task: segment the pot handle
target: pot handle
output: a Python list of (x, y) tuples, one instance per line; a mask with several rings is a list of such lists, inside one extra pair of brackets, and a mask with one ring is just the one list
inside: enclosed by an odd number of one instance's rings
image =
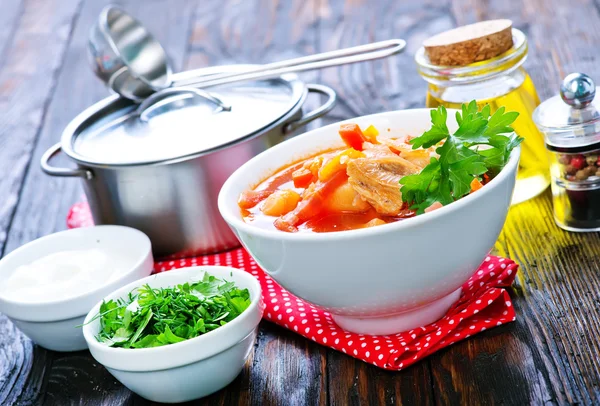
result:
[(308, 91), (322, 94), (328, 96), (327, 100), (323, 105), (298, 119), (287, 124), (283, 128), (284, 135), (287, 135), (295, 131), (295, 130), (324, 115), (331, 111), (335, 105), (337, 97), (335, 91), (329, 87), (323, 85), (313, 84), (307, 84)]
[(52, 176), (65, 177), (82, 177), (88, 180), (92, 179), (93, 175), (91, 171), (83, 169), (79, 169), (59, 168), (54, 167), (49, 164), (50, 159), (56, 155), (61, 152), (61, 143), (57, 143), (48, 149), (43, 155), (40, 162), (42, 170), (47, 174)]

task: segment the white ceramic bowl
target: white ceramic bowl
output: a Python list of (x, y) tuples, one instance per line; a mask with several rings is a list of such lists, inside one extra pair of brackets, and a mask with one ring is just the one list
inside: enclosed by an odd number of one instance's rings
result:
[[(346, 330), (369, 334), (388, 334), (412, 329), (438, 320), (460, 296), (460, 288), (479, 266), (495, 243), (505, 221), (514, 187), (520, 151), (515, 148), (508, 163), (498, 176), (480, 190), (438, 210), (398, 222), (366, 229), (326, 233), (289, 233), (262, 229), (244, 222), (237, 204), (239, 193), (254, 186), (281, 167), (322, 150), (343, 145), (338, 134), (339, 122), (301, 135), (263, 152), (238, 169), (225, 183), (219, 195), (218, 203), (221, 214), (256, 261), (269, 275), (290, 292), (330, 312), (337, 323)], [(393, 132), (417, 135), (430, 128), (430, 109), (414, 109), (366, 116), (346, 121), (359, 124), (363, 128), (372, 124), (383, 132), (390, 128)], [(451, 110), (448, 115), (454, 121), (454, 114)]]
[(45, 256), (65, 250), (72, 250), (100, 248), (114, 257), (118, 257), (119, 265), (124, 271), (121, 276), (88, 292), (65, 299), (32, 303), (4, 297), (0, 291), (0, 312), (6, 314), (18, 328), (37, 344), (48, 349), (58, 351), (74, 351), (83, 350), (87, 348), (81, 327), (75, 327), (82, 324), (86, 315), (93, 306), (107, 294), (124, 285), (152, 274), (153, 262), (150, 239), (140, 231), (128, 227), (107, 225), (68, 230), (49, 235), (33, 241), (13, 251), (0, 260), (0, 283), (7, 278), (17, 267), (28, 264)]
[(92, 355), (95, 359), (106, 367), (109, 372), (130, 390), (151, 401), (173, 403), (183, 402), (207, 396), (225, 387), (239, 375), (254, 345), (258, 325), (262, 317), (264, 308), (260, 284), (253, 276), (244, 271), (229, 267), (213, 266), (200, 266), (170, 271), (151, 276), (130, 284), (107, 296), (105, 300), (125, 298), (130, 291), (142, 285), (147, 284), (154, 288), (169, 287), (201, 278), (205, 271), (209, 274), (221, 279), (234, 282), (237, 287), (249, 289), (251, 304), (243, 313), (230, 322), (204, 335), (175, 344), (155, 348), (137, 349), (111, 348), (99, 342), (95, 338), (100, 328), (99, 319), (89, 323), (98, 313), (101, 303), (96, 304), (85, 319), (84, 335)]

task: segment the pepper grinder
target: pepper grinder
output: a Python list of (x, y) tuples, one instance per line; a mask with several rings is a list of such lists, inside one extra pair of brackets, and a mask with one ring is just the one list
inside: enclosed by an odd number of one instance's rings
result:
[(581, 232), (600, 231), (600, 103), (595, 99), (596, 87), (591, 77), (581, 73), (572, 73), (565, 77), (560, 88), (560, 94), (549, 99), (540, 104), (533, 113), (533, 119), (540, 131), (544, 136), (549, 158), (554, 217), (558, 226), (568, 231)]

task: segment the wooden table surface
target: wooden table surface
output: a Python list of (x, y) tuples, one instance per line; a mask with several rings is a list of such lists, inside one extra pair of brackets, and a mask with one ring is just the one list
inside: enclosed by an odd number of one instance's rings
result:
[[(512, 209), (495, 251), (518, 262), (522, 267), (511, 294), (518, 314), (517, 321), (485, 332), (439, 352), (400, 373), (387, 372), (321, 346), (263, 321), (253, 355), (242, 373), (229, 387), (204, 400), (201, 404), (335, 404), (599, 404), (600, 398), (600, 234), (572, 234), (559, 230), (552, 220), (550, 193), (546, 193)], [(396, 37), (408, 40), (407, 53), (387, 60), (303, 74), (304, 81), (328, 84), (339, 93), (339, 106), (317, 125), (361, 115), (423, 105), (426, 85), (416, 72), (413, 55), (425, 37), (456, 25), (494, 18), (510, 18), (530, 39), (530, 54), (526, 64), (543, 100), (556, 93), (562, 76), (573, 71), (583, 71), (600, 82), (600, 4), (591, 0), (438, 1), (369, 0), (125, 0), (116, 2), (145, 22), (167, 49), (177, 70), (232, 63), (263, 63)], [(91, 72), (86, 59), (86, 42), (90, 26), (107, 0), (1, 0), (0, 11), (0, 254), (5, 254), (34, 239), (65, 228), (65, 216), (70, 206), (83, 196), (78, 180), (46, 177), (39, 168), (40, 154), (57, 141), (68, 122), (85, 108), (109, 94)], [(86, 352), (64, 354), (43, 350), (24, 336), (0, 314), (0, 404), (111, 405), (149, 403), (121, 385)]]

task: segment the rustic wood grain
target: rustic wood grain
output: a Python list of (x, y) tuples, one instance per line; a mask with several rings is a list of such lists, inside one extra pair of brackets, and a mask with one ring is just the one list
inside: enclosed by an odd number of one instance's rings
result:
[[(17, 201), (22, 179), (30, 161), (31, 151), (47, 106), (47, 101), (53, 90), (56, 80), (56, 75), (63, 61), (63, 57), (70, 34), (71, 22), (78, 12), (79, 0), (56, 1), (30, 0), (23, 3), (11, 1), (7, 3), (6, 15), (3, 19), (9, 32), (0, 37), (3, 42), (0, 46), (3, 50), (0, 75), (0, 107), (3, 113), (0, 117), (0, 172), (4, 175), (0, 183), (0, 195), (3, 199), (0, 203), (0, 253), (3, 249), (6, 238), (6, 230), (11, 220)], [(6, 16), (12, 16), (12, 22)], [(17, 6), (17, 10), (10, 9)]]
[[(552, 217), (551, 197), (549, 191), (540, 197), (512, 208), (495, 250), (501, 255), (509, 256), (522, 266), (512, 294), (518, 317), (516, 322), (484, 333), (432, 356), (433, 380), (437, 402), (455, 404), (596, 404), (600, 401), (599, 342), (597, 333), (600, 317), (598, 294), (600, 290), (600, 241), (598, 233), (580, 234), (563, 232), (555, 224)], [(592, 1), (537, 1), (495, 2), (460, 1), (452, 3), (457, 25), (486, 19), (509, 18), (529, 36), (530, 52), (526, 66), (543, 99), (556, 94), (563, 76), (572, 71), (586, 72), (599, 81), (600, 32), (586, 28), (600, 25), (600, 14)]]
[(382, 60), (352, 65), (341, 66), (322, 70), (320, 79), (323, 83), (334, 87), (340, 97), (339, 105), (328, 118), (336, 121), (356, 116), (406, 108), (423, 107), (425, 99), (425, 84), (416, 71), (414, 60), (414, 54), (424, 39), (436, 32), (451, 28), (454, 24), (446, 1), (428, 2), (405, 2), (389, 0), (373, 2), (362, 0), (352, 0), (340, 1), (320, 0), (319, 12), (320, 20), (319, 39), (321, 52), (392, 38), (401, 38), (407, 41), (407, 47), (402, 54)]
[(401, 372), (391, 372), (383, 370), (335, 351), (328, 351), (328, 375), (335, 378), (329, 380), (329, 401), (332, 406), (357, 405), (428, 405), (433, 403), (433, 396), (430, 366), (427, 361), (421, 362)]
[(0, 70), (4, 61), (7, 56), (5, 53), (10, 47), (13, 38), (19, 26), (20, 16), (23, 11), (23, 0), (4, 0), (2, 13), (0, 13), (0, 32)]
[[(8, 228), (11, 223), (22, 185), (23, 178), (30, 164), (31, 153), (56, 82), (56, 74), (60, 69), (71, 32), (72, 20), (77, 16), (80, 0), (42, 0), (16, 1), (10, 0), (2, 3), (0, 45), (0, 148), (0, 235), (0, 256), (4, 249)], [(31, 403), (43, 385), (42, 376), (49, 358), (44, 352), (37, 349), (0, 313), (0, 404)]]
[(231, 385), (209, 397), (189, 404), (202, 405), (293, 405), (327, 405), (327, 379), (325, 359), (326, 353), (322, 348), (290, 331), (271, 323), (262, 321), (259, 334), (252, 357), (248, 362), (242, 373)]
[[(14, 65), (27, 67), (42, 78), (28, 83), (31, 72), (7, 79), (9, 73), (20, 73), (15, 70), (7, 70), (8, 65), (2, 70), (0, 78), (19, 82), (15, 92), (22, 99), (19, 119), (13, 117), (15, 122), (24, 121), (28, 128), (33, 125), (37, 106), (37, 99), (35, 86), (42, 86), (54, 76), (49, 66), (32, 67), (27, 64), (48, 58), (49, 49), (38, 55), (28, 55), (36, 49), (34, 40), (40, 40), (40, 46), (50, 46), (50, 38), (42, 41), (39, 37), (55, 31), (67, 40), (70, 29), (61, 26), (75, 22), (74, 30), (61, 72), (57, 79), (53, 98), (47, 109), (35, 148), (32, 144), (36, 130), (28, 143), (23, 130), (1, 140), (6, 143), (0, 149), (0, 153), (5, 159), (0, 162), (0, 171), (11, 175), (20, 170), (20, 161), (30, 165), (8, 236), (5, 252), (9, 252), (23, 244), (39, 237), (65, 228), (65, 216), (70, 205), (81, 199), (81, 188), (78, 179), (52, 178), (42, 173), (39, 167), (40, 155), (50, 146), (58, 141), (65, 125), (84, 109), (109, 94), (105, 87), (93, 75), (87, 61), (86, 46), (89, 29), (102, 8), (110, 1), (86, 1), (78, 19), (66, 14), (67, 2), (39, 1), (34, 15), (27, 18), (33, 32), (41, 30), (20, 49), (21, 56)], [(8, 347), (6, 354), (9, 371), (0, 367), (0, 405), (8, 390), (7, 405), (14, 401), (34, 403), (43, 400), (49, 404), (63, 405), (84, 403), (92, 399), (108, 403), (119, 404), (133, 396), (119, 384), (115, 384), (112, 391), (108, 383), (115, 381), (104, 368), (95, 364), (88, 352), (62, 355), (34, 347), (28, 339), (11, 329), (11, 334), (0, 334), (0, 348)], [(155, 0), (151, 2), (126, 1), (116, 2), (146, 22), (149, 28), (169, 50), (176, 69), (182, 68), (194, 2), (186, 0)], [(46, 16), (50, 16), (62, 25), (47, 27)], [(10, 199), (16, 204), (16, 196), (11, 198), (7, 191), (8, 198), (0, 203), (7, 206)], [(0, 119), (0, 132), (9, 134), (3, 126), (4, 115)], [(1, 213), (0, 222), (11, 217)], [(10, 325), (3, 315), (0, 323)], [(15, 179), (14, 183), (20, 187), (21, 179)], [(6, 167), (11, 161), (14, 165), (11, 170)], [(28, 399), (16, 398), (20, 393)], [(58, 164), (68, 164), (59, 160)]]

